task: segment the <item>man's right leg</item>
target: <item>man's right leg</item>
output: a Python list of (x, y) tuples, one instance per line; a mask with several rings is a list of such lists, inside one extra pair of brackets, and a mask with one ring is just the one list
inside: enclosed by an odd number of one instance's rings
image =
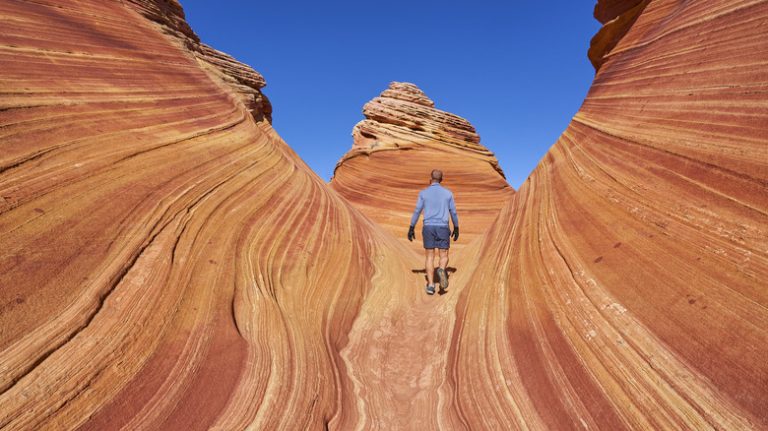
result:
[(434, 262), (435, 252), (434, 254), (434, 249), (425, 249), (425, 267), (428, 281), (428, 285), (433, 286), (434, 284), (434, 273), (435, 269)]
[(438, 276), (438, 280), (440, 284), (440, 291), (442, 292), (448, 288), (448, 277), (447, 273), (448, 255), (448, 249), (439, 249), (439, 266), (437, 272)]

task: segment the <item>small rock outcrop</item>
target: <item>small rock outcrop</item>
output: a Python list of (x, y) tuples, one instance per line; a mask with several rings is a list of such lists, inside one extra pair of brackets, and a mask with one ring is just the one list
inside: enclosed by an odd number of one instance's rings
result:
[(626, 33), (651, 0), (599, 0), (595, 7), (594, 15), (597, 20), (604, 24), (591, 40), (588, 52), (588, 57), (596, 71), (600, 68), (604, 61), (604, 57), (610, 53)]
[(231, 88), (257, 121), (265, 120), (271, 123), (272, 119), (272, 107), (270, 102), (260, 89), (266, 86), (266, 82), (262, 75), (249, 66), (238, 61), (228, 54), (217, 50), (202, 42), (186, 21), (183, 8), (177, 0), (126, 0), (130, 5), (151, 21), (157, 24), (166, 35), (170, 35), (178, 44), (195, 56), (203, 68), (218, 80)]
[(480, 143), (480, 138), (473, 126), (465, 118), (434, 108), (434, 102), (420, 89), (412, 83), (393, 82), (381, 94), (363, 106), (364, 119), (354, 126), (352, 148), (337, 164), (330, 186), (361, 211), (399, 238), (403, 238), (420, 189), (428, 186), (431, 169), (442, 169), (445, 176), (444, 185), (453, 190), (459, 212), (463, 238), (456, 246), (461, 247), (480, 235), (488, 228), (502, 206), (515, 192), (507, 182), (495, 156)]

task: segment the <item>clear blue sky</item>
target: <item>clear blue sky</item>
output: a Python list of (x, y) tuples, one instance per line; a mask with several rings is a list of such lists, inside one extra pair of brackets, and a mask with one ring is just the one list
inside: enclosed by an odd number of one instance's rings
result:
[(357, 1), (233, 1), (181, 0), (189, 23), (204, 42), (230, 54), (263, 74), (268, 84), (264, 90), (274, 106), (273, 125), (281, 136), (320, 176), (328, 180), (338, 159), (351, 147), (351, 128), (362, 119), (362, 105), (385, 89), (390, 81), (414, 82), (442, 109), (467, 118), (478, 130), (483, 144), (496, 154), (511, 186), (518, 188), (568, 124), (579, 107), (595, 74), (586, 56), (591, 36), (601, 27), (592, 16), (595, 0), (523, 1), (477, 2), (400, 0), (381, 2)]

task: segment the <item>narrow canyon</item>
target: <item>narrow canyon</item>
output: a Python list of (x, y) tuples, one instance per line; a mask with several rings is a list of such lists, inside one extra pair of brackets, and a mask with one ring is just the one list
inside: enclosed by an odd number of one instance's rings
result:
[[(186, 21), (178, 0), (8, 0), (0, 2), (0, 430), (197, 430), (369, 430), (768, 429), (768, 101), (768, 0), (598, 0), (593, 15), (603, 26), (584, 48), (597, 73), (581, 108), (518, 191), (509, 186), (499, 163), (468, 120), (443, 110), (415, 84), (395, 81), (371, 96), (329, 183), (315, 174), (274, 130), (265, 78), (249, 66), (202, 42)], [(437, 165), (456, 196), (463, 232), (451, 255), (451, 285), (445, 295), (426, 296), (420, 244), (404, 238), (417, 194)]]

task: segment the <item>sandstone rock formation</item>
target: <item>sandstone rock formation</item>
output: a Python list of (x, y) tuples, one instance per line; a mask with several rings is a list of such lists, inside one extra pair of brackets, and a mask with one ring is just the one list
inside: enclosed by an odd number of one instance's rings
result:
[[(363, 113), (366, 118), (353, 127), (353, 147), (337, 164), (330, 186), (362, 212), (407, 244), (405, 237), (419, 191), (428, 185), (431, 169), (443, 169), (445, 176), (444, 185), (453, 191), (460, 217), (461, 239), (456, 245), (460, 248), (486, 231), (503, 205), (515, 193), (506, 181), (497, 160), (490, 151), (480, 144), (480, 138), (471, 124), (463, 118), (434, 108), (434, 102), (414, 84), (394, 82), (384, 91), (364, 106)], [(411, 246), (417, 250), (421, 249), (420, 240)]]
[(263, 76), (247, 65), (241, 63), (229, 55), (202, 43), (186, 21), (183, 9), (177, 0), (128, 0), (136, 10), (150, 20), (160, 25), (160, 29), (163, 33), (171, 36), (170, 41), (186, 50), (194, 56), (206, 71), (215, 75), (218, 81), (222, 81), (232, 88), (254, 118), (258, 121), (265, 119), (271, 123), (272, 106), (268, 99), (260, 90), (266, 85)]
[(632, 9), (639, 4), (644, 2), (644, 0), (597, 0), (594, 9), (594, 18), (601, 23), (604, 24), (618, 17)]
[(345, 406), (353, 406), (355, 394), (339, 354), (367, 292), (408, 284), (409, 268), (400, 258), (406, 251), (335, 194), (280, 140), (266, 121), (256, 123), (229, 82), (199, 64), (199, 47), (185, 47), (162, 26), (141, 16), (134, 5), (94, 0), (42, 3), (16, 1), (0, 3), (0, 89), (0, 426), (2, 430), (119, 429), (320, 429)]
[(616, 45), (624, 36), (632, 26), (643, 10), (651, 0), (630, 0), (610, 1), (599, 1), (595, 7), (595, 17), (604, 25), (592, 39), (590, 43), (590, 47), (588, 51), (588, 56), (593, 66), (597, 71), (601, 66), (605, 57)]
[(565, 132), (521, 188), (484, 239), (478, 267), (462, 291), (452, 353), (457, 400), (464, 422), (480, 429), (531, 427), (535, 429), (768, 429), (768, 224), (768, 42), (768, 1), (706, 1), (688, 2), (652, 0), (620, 42), (607, 54), (584, 103)]
[[(330, 187), (312, 172), (272, 130), (258, 72), (200, 44), (175, 1), (108, 2), (73, 0), (62, 2), (0, 2), (0, 429), (420, 429), (768, 429), (768, 290), (768, 106), (766, 102), (768, 1), (650, 1), (601, 59), (593, 85), (579, 113), (517, 194), (506, 186), (494, 160), (466, 121), (435, 109), (427, 97), (412, 85), (396, 84), (365, 107), (366, 120), (355, 127), (355, 147), (341, 160)], [(389, 190), (389, 206), (366, 195), (366, 180), (387, 183), (447, 159), (446, 173), (478, 187), (460, 192), (466, 220), (482, 225), (453, 257), (457, 269), (447, 296), (425, 296), (412, 250), (401, 241), (413, 201)], [(633, 8), (625, 2), (602, 2), (608, 18)], [(472, 213), (480, 197), (489, 201), (497, 213)]]

